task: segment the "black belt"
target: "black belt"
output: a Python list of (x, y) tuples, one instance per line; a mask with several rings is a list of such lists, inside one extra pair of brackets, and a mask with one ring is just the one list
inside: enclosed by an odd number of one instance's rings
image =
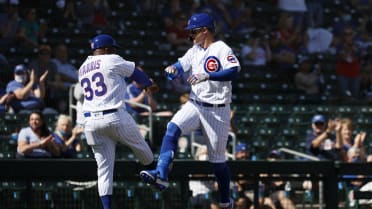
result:
[(210, 107), (224, 107), (227, 105), (225, 104), (213, 104), (199, 101), (192, 99), (189, 100), (193, 102), (196, 104), (201, 105), (199, 106)]
[[(102, 112), (103, 115), (116, 112), (119, 110), (117, 109), (106, 109), (108, 110), (99, 111), (97, 112)], [(89, 112), (85, 112), (84, 115), (84, 117), (91, 117), (91, 114), (93, 113)]]

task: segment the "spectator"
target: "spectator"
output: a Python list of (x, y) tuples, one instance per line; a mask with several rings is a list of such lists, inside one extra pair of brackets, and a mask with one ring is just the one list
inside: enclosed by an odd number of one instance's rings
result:
[(236, 145), (235, 152), (235, 156), (236, 160), (246, 160), (250, 159), (250, 153), (248, 149), (248, 145), (245, 143), (239, 143)]
[(89, 27), (87, 28), (93, 27), (104, 28), (107, 26), (108, 20), (107, 20), (109, 13), (110, 15), (111, 10), (110, 6), (107, 0), (83, 0), (85, 1), (79, 3), (76, 8), (76, 12), (78, 23), (79, 26), (84, 27)]
[(258, 68), (260, 71), (260, 68), (265, 67), (267, 63), (271, 61), (272, 58), (270, 45), (269, 42), (269, 37), (262, 32), (260, 31), (254, 31), (248, 39), (247, 43), (242, 46), (241, 53), (241, 59), (244, 65), (248, 65), (254, 68)]
[(52, 62), (54, 62), (57, 68), (57, 71), (61, 81), (64, 83), (64, 86), (69, 88), (73, 84), (77, 82), (78, 82), (78, 72), (76, 67), (70, 63), (68, 61), (68, 49), (66, 45), (64, 44), (58, 44), (55, 48), (54, 55), (56, 57), (52, 59)]
[(272, 53), (272, 58), (271, 67), (280, 73), (286, 73), (291, 76), (292, 75), (294, 75), (293, 70), (293, 65), (295, 64), (296, 58), (295, 51), (287, 45), (281, 42), (280, 39), (281, 36), (279, 32), (272, 32), (270, 40), (270, 45)]
[(278, 32), (280, 35), (280, 43), (294, 50), (296, 50), (300, 39), (301, 25), (296, 27), (294, 25), (294, 17), (291, 15), (287, 13), (282, 13), (279, 18), (278, 23)]
[(189, 100), (190, 94), (188, 93), (184, 93), (179, 97), (180, 107), (180, 108)]
[(250, 7), (246, 7), (244, 1), (240, 0), (233, 0), (231, 3), (231, 7), (229, 7), (228, 12), (230, 17), (230, 21), (229, 28), (230, 28), (232, 33), (235, 34), (243, 34), (248, 32), (249, 31), (249, 27), (251, 26), (253, 21), (252, 20), (251, 15), (252, 17), (252, 10)]
[(166, 80), (166, 86), (167, 90), (168, 90), (174, 93), (181, 94), (188, 93), (191, 91), (191, 87), (189, 83), (188, 84), (187, 79), (189, 76), (189, 72), (185, 72), (181, 77), (178, 77), (172, 80)]
[(29, 9), (25, 9), (24, 16), (20, 21), (19, 29), (17, 33), (17, 43), (20, 44), (20, 47), (31, 48), (35, 48), (39, 46), (39, 40), (44, 37), (46, 30), (46, 25), (42, 25), (38, 22), (36, 10), (35, 8), (27, 8)]
[(372, 52), (371, 54), (367, 54), (367, 55), (364, 60), (361, 71), (361, 87), (365, 94), (365, 95), (370, 102), (372, 98)]
[[(213, 208), (209, 205), (213, 204), (217, 205), (216, 203), (215, 196), (213, 196), (214, 188), (214, 182), (212, 181), (200, 180), (190, 180), (189, 182), (189, 186), (191, 193), (190, 201), (192, 208)], [(203, 145), (199, 147), (198, 147), (194, 157), (195, 160), (200, 161), (207, 161), (208, 159), (208, 154), (207, 147)], [(200, 177), (204, 176), (204, 174), (199, 174)]]
[(278, 3), (278, 8), (282, 11), (293, 16), (294, 20), (293, 24), (292, 26), (298, 28), (296, 27), (300, 28), (305, 23), (304, 21), (305, 13), (307, 10), (307, 6), (305, 0), (279, 0)]
[[(126, 90), (125, 95), (125, 99), (129, 100), (129, 103), (126, 103), (126, 110), (134, 116), (142, 115), (140, 116), (147, 116), (150, 112), (146, 109), (138, 106), (138, 105), (131, 103), (131, 102), (143, 104), (149, 106), (149, 108), (151, 108), (152, 113), (153, 113), (159, 116), (171, 116), (173, 113), (169, 111), (164, 111), (156, 112), (157, 110), (157, 102), (153, 95), (151, 91), (148, 91), (144, 90), (142, 86), (137, 82), (133, 80), (127, 87)], [(144, 70), (140, 67), (137, 67), (142, 70)]]
[(7, 84), (6, 91), (9, 94), (13, 93), (15, 97), (10, 103), (11, 106), (14, 112), (29, 112), (36, 109), (40, 111), (44, 109), (45, 83), (45, 81), (48, 71), (46, 71), (42, 74), (40, 78), (35, 75), (36, 74), (34, 70), (31, 70), (29, 77), (26, 66), (22, 64), (15, 66), (14, 71), (14, 79)]
[(320, 67), (318, 67), (318, 69), (313, 70), (314, 66), (313, 67), (312, 62), (309, 57), (305, 56), (301, 57), (298, 64), (299, 64), (299, 68), (297, 73), (295, 74), (294, 81), (295, 84), (297, 89), (306, 94), (311, 95), (319, 95), (321, 91), (322, 84), (323, 78), (322, 73)]
[(364, 15), (362, 18), (362, 20), (360, 26), (360, 34), (361, 42), (362, 46), (367, 47), (368, 47), (372, 46), (372, 19), (368, 16), (370, 15)]
[(225, 2), (217, 0), (206, 0), (203, 5), (199, 8), (200, 12), (207, 13), (211, 15), (215, 21), (216, 27), (216, 34), (228, 32), (229, 26), (231, 22), (231, 19), (228, 12)]
[(345, 154), (342, 148), (342, 142), (340, 137), (336, 137), (333, 133), (338, 131), (341, 127), (341, 123), (339, 119), (334, 119), (336, 120), (329, 119), (327, 125), (326, 123), (327, 121), (324, 115), (316, 114), (318, 115), (314, 115), (311, 122), (312, 132), (307, 135), (306, 140), (306, 148), (309, 153), (322, 159), (338, 161), (343, 161)]
[(95, 8), (95, 13), (93, 21), (93, 25), (99, 28), (105, 28), (109, 26), (108, 23), (110, 23), (109, 19), (108, 19), (111, 13), (111, 7), (108, 1), (109, 0), (95, 0), (94, 4)]
[[(341, 138), (343, 142), (343, 149), (345, 150), (346, 154), (345, 158), (345, 162), (354, 163), (366, 162), (366, 153), (365, 148), (363, 143), (366, 137), (366, 132), (361, 132), (356, 134), (354, 138), (352, 138), (354, 130), (352, 120), (349, 118), (342, 118), (341, 121), (341, 127), (336, 136)], [(343, 177), (357, 178), (355, 179), (357, 180), (347, 182), (346, 185), (348, 192), (347, 196), (349, 204), (349, 208), (355, 205), (356, 201), (354, 198), (354, 190), (358, 190), (365, 183), (364, 181), (356, 179), (364, 176), (347, 175)]]
[(53, 136), (59, 145), (60, 145), (61, 157), (66, 158), (72, 158), (76, 153), (81, 151), (82, 149), (82, 144), (80, 140), (79, 141), (79, 137), (83, 132), (83, 127), (79, 126), (73, 128), (72, 125), (72, 121), (71, 117), (67, 115), (61, 114), (58, 118)]
[[(278, 181), (271, 181), (265, 184), (261, 184), (262, 189), (261, 187), (262, 194), (260, 194), (259, 200), (259, 204), (263, 207), (265, 206), (273, 209), (277, 208), (290, 209), (294, 209), (296, 208), (293, 202), (290, 198), (289, 188), (285, 187), (290, 187), (290, 183), (289, 181), (285, 182), (281, 180), (276, 180)], [(283, 156), (282, 155), (280, 151), (276, 150), (272, 150), (267, 157), (267, 161), (272, 161), (281, 160)], [(268, 176), (268, 174), (261, 174), (262, 177)]]
[(94, 18), (95, 18), (95, 6), (94, 4), (95, 0), (85, 0), (78, 2), (76, 6), (76, 10), (77, 22), (78, 26), (83, 28), (88, 27), (92, 27)]
[[(359, 191), (365, 192), (366, 191), (372, 192), (372, 181), (369, 181), (360, 186)], [(372, 199), (360, 199), (358, 203), (360, 207), (358, 208), (363, 208), (365, 206), (367, 209), (372, 203)], [(368, 163), (372, 163), (372, 154), (369, 154), (367, 157), (366, 162)], [(370, 175), (369, 177), (371, 177)]]
[[(344, 160), (347, 162), (354, 162), (355, 159), (353, 158), (355, 154), (357, 154), (359, 158), (359, 160), (364, 161), (366, 160), (366, 153), (364, 145), (364, 141), (366, 138), (366, 132), (360, 132), (356, 134), (354, 138), (353, 137), (354, 128), (353, 125), (353, 121), (349, 118), (344, 118), (340, 120), (341, 124), (341, 127), (336, 134), (336, 138), (339, 137), (343, 144), (343, 148), (347, 154), (346, 157), (348, 157)], [(350, 149), (352, 149), (350, 154), (349, 151)]]
[(42, 113), (38, 111), (33, 111), (29, 116), (29, 126), (21, 129), (18, 135), (17, 156), (19, 158), (25, 158), (56, 157), (60, 157), (60, 150), (59, 146), (53, 136), (48, 129), (48, 127), (45, 121)]
[(15, 43), (16, 35), (18, 30), (20, 18), (19, 19), (18, 6), (18, 2), (10, 1), (9, 2), (6, 8), (6, 12), (0, 14), (0, 46), (6, 48), (14, 45)]
[(333, 34), (329, 31), (326, 29), (322, 28), (318, 27), (320, 28), (309, 28), (305, 30), (302, 36), (302, 45), (299, 50), (301, 50), (303, 54), (304, 53), (310, 54), (317, 53), (326, 53), (330, 52), (331, 48), (330, 48), (333, 38)]
[(189, 32), (183, 29), (187, 26), (187, 18), (185, 14), (181, 12), (177, 12), (174, 16), (172, 24), (167, 27), (166, 28), (166, 35), (167, 41), (171, 44), (172, 48), (177, 50), (184, 51), (190, 47), (192, 43), (189, 39)]
[(6, 83), (13, 78), (12, 72), (9, 72), (8, 68), (9, 64), (8, 60), (0, 51), (0, 72), (2, 76), (1, 75), (0, 82), (1, 88), (5, 87), (2, 85)]
[(350, 3), (353, 8), (362, 13), (368, 13), (372, 10), (370, 10), (372, 5), (372, 2), (368, 0), (350, 0)]
[[(233, 196), (235, 200), (235, 208), (249, 208), (253, 203), (253, 199), (254, 181), (244, 179), (240, 179), (234, 182), (233, 183)], [(235, 159), (238, 160), (249, 160), (250, 158), (250, 154), (248, 145), (245, 143), (239, 143), (236, 145), (235, 152)]]
[(361, 70), (360, 62), (361, 50), (357, 46), (353, 39), (355, 33), (351, 27), (345, 27), (343, 35), (343, 40), (342, 44), (338, 47), (337, 51), (337, 55), (336, 72), (339, 84), (340, 91), (340, 95), (344, 98), (350, 98), (358, 99), (360, 92)]
[(46, 71), (48, 71), (48, 75), (46, 79), (46, 90), (47, 88), (46, 97), (46, 105), (51, 107), (55, 109), (59, 112), (63, 112), (67, 110), (66, 101), (68, 97), (68, 87), (65, 86), (61, 79), (61, 76), (58, 74), (57, 67), (51, 59), (51, 46), (42, 44), (40, 45), (38, 54), (39, 56), (30, 63), (30, 68), (35, 70), (36, 75), (39, 76)]
[(2, 89), (0, 95), (0, 113), (4, 113), (9, 111), (10, 102), (14, 97), (14, 93), (5, 93), (4, 89), (3, 91)]
[(354, 21), (349, 7), (344, 4), (338, 4), (340, 5), (334, 7), (333, 10), (335, 13), (334, 23), (331, 25), (333, 36), (334, 34), (334, 45), (336, 46), (342, 44), (343, 41), (344, 31), (347, 28), (351, 28), (351, 30), (354, 30), (359, 24), (355, 19)]
[(59, 27), (66, 26), (73, 26), (76, 22), (77, 20), (75, 8), (75, 1), (71, 0), (57, 0), (55, 5), (53, 8), (53, 15), (51, 18), (51, 25)]
[[(164, 4), (160, 12), (162, 16), (163, 23), (165, 27), (166, 28), (173, 24), (175, 14), (179, 13), (180, 12), (188, 15), (195, 12), (197, 8), (201, 5), (199, 1), (191, 0), (174, 0), (172, 1), (168, 1), (164, 2)], [(138, 5), (137, 1), (136, 4)]]
[(312, 28), (315, 28), (323, 26), (323, 4), (322, 0), (313, 0), (309, 1), (306, 1), (306, 5), (308, 10), (307, 15), (308, 22), (308, 26)]

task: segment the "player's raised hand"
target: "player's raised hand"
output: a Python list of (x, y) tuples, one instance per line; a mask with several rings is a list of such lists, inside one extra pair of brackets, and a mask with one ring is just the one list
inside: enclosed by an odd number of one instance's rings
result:
[(187, 80), (191, 85), (194, 85), (207, 80), (209, 79), (209, 74), (203, 73), (199, 73), (201, 74), (194, 74), (190, 76), (189, 77)]
[(164, 71), (168, 74), (174, 75), (178, 73), (178, 71), (173, 65), (169, 65), (171, 66), (166, 67)]

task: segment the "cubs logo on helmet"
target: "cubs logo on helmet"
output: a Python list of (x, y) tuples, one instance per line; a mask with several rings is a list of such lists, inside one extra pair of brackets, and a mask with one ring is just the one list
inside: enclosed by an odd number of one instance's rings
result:
[(218, 72), (220, 69), (221, 65), (217, 57), (213, 56), (209, 56), (211, 57), (207, 57), (207, 58), (204, 65), (204, 70), (209, 73), (212, 72)]

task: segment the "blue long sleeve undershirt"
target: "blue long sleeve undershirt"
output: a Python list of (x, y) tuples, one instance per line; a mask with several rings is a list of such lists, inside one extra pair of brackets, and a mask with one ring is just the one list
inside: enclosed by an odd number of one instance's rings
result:
[(237, 76), (238, 71), (238, 67), (234, 67), (220, 71), (211, 73), (209, 73), (209, 80), (218, 81), (229, 81), (234, 80)]
[(142, 71), (137, 68), (135, 68), (133, 73), (129, 78), (137, 82), (143, 86), (145, 88), (152, 85), (152, 83), (147, 75)]
[[(212, 73), (208, 73), (210, 77), (209, 80), (218, 81), (230, 81), (235, 79), (237, 75), (238, 71), (238, 67), (233, 67), (228, 69), (227, 69), (217, 72)], [(173, 75), (171, 75), (166, 73), (166, 77), (170, 80), (172, 80), (178, 77), (182, 76), (182, 75), (184, 71), (181, 64), (178, 62), (172, 65), (177, 69), (177, 74)]]

